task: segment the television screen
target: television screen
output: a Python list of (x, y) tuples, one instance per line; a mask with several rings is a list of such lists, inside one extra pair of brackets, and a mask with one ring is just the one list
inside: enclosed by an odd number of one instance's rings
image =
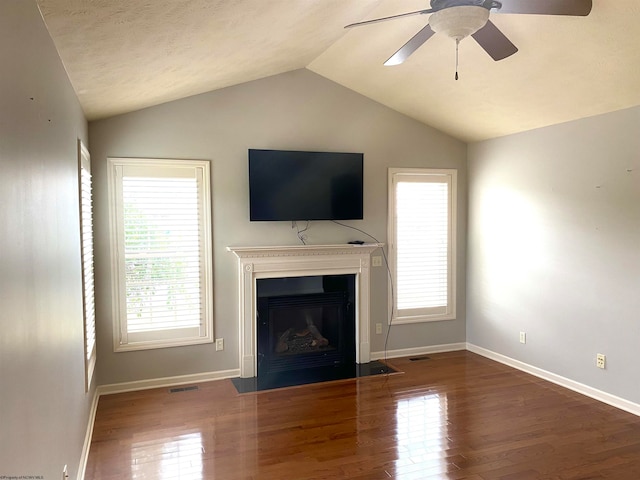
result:
[(248, 155), (249, 163), (250, 221), (347, 220), (363, 218), (363, 153), (309, 152), (249, 149)]

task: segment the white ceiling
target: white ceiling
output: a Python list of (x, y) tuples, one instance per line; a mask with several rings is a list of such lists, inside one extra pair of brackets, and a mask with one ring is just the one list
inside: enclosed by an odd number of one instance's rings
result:
[(595, 0), (591, 15), (585, 17), (491, 14), (491, 19), (519, 49), (518, 54), (496, 63), (470, 38), (460, 44), (460, 81), (454, 81), (455, 42), (436, 34), (400, 66), (384, 67), (383, 62), (428, 22), (428, 16), (416, 16), (344, 30), (346, 24), (430, 7), (427, 0), (37, 0), (47, 25), (88, 119), (94, 120), (304, 67), (389, 107), (465, 141), (477, 141), (630, 107), (640, 105), (640, 0)]

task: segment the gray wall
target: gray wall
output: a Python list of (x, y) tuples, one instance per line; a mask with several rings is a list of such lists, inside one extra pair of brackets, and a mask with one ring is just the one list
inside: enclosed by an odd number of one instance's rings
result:
[[(248, 216), (247, 148), (260, 148), (365, 152), (365, 219), (348, 223), (367, 231), (386, 243), (387, 191), (387, 168), (391, 166), (449, 167), (459, 169), (459, 244), (458, 320), (416, 325), (403, 325), (392, 328), (388, 349), (399, 349), (465, 341), (465, 290), (466, 148), (464, 144), (306, 70), (288, 73), (193, 97), (90, 124), (90, 142), (95, 177), (97, 306), (99, 350), (98, 366), (101, 385), (105, 384), (238, 368), (238, 323), (236, 258), (224, 248), (231, 245), (293, 245), (299, 242), (289, 222), (249, 223)], [(214, 228), (215, 296), (215, 336), (225, 338), (225, 351), (217, 352), (212, 344), (113, 354), (106, 179), (106, 160), (108, 156), (211, 159), (212, 163)], [(313, 222), (308, 232), (308, 244), (343, 243), (364, 236), (328, 222)], [(387, 285), (385, 269), (375, 268), (372, 280), (372, 323), (387, 323)], [(384, 335), (372, 335), (372, 351), (383, 351)]]
[[(468, 342), (640, 404), (640, 386), (637, 381), (640, 361), (640, 128), (640, 107), (471, 145), (469, 149), (469, 204), (467, 336)], [(601, 370), (594, 366), (597, 352), (607, 355), (607, 370)], [(521, 345), (518, 339), (519, 331), (527, 331), (527, 344)]]
[(0, 6), (0, 168), (0, 476), (40, 475), (48, 479), (61, 478), (63, 465), (68, 463), (70, 478), (76, 478), (95, 385), (85, 394), (84, 378), (77, 151), (77, 138), (87, 141), (87, 123), (34, 1), (3, 0)]

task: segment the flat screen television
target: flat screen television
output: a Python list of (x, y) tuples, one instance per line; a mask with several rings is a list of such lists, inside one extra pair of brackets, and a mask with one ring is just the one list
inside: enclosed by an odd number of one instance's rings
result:
[(363, 153), (314, 152), (248, 149), (250, 203), (250, 221), (350, 220), (363, 218)]

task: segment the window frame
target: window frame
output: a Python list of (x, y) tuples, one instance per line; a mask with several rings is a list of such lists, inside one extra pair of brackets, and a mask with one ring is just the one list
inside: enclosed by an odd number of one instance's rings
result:
[[(457, 276), (457, 169), (425, 168), (388, 168), (388, 232), (389, 254), (390, 281), (389, 296), (389, 324), (408, 324), (449, 320), (456, 319), (456, 310), (457, 296), (456, 292)], [(439, 307), (427, 307), (415, 309), (407, 313), (398, 312), (398, 298), (397, 249), (396, 184), (403, 179), (418, 182), (423, 179), (427, 183), (445, 183), (449, 185), (448, 192), (448, 238), (447, 261), (447, 300), (446, 305)]]
[[(108, 173), (107, 171), (110, 229), (113, 327), (113, 344), (114, 352), (154, 349), (210, 343), (214, 341), (213, 328), (213, 263), (212, 240), (212, 202), (210, 160), (199, 160), (108, 157)], [(151, 177), (158, 178), (168, 175), (159, 173), (174, 169), (192, 172), (197, 180), (200, 192), (198, 205), (201, 213), (200, 259), (203, 272), (200, 285), (201, 303), (202, 312), (200, 326), (159, 330), (150, 330), (146, 332), (128, 332), (127, 325), (126, 283), (125, 275), (123, 206), (122, 187), (122, 171), (125, 167), (140, 172), (148, 170)]]
[[(93, 227), (93, 200), (90, 153), (82, 141), (78, 139), (78, 184), (79, 200), (80, 256), (81, 263), (83, 319), (83, 347), (85, 371), (85, 392), (89, 392), (97, 361), (97, 346), (95, 308), (94, 242)], [(89, 181), (84, 181), (86, 177)]]

